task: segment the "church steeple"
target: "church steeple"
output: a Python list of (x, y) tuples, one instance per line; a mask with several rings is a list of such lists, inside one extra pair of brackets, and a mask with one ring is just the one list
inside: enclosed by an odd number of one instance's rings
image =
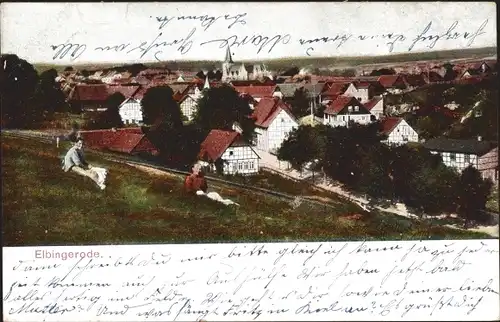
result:
[(226, 48), (226, 53), (225, 62), (228, 63), (234, 63), (232, 59), (232, 55), (230, 50), (230, 46), (228, 44)]
[(205, 81), (204, 88), (205, 89), (209, 89), (210, 87), (208, 76), (207, 76)]

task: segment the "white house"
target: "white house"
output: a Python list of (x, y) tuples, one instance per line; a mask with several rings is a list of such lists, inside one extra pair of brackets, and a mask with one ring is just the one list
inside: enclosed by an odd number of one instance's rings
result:
[(259, 169), (259, 157), (250, 144), (244, 142), (239, 132), (232, 130), (212, 130), (207, 136), (200, 146), (199, 159), (209, 164), (209, 168), (212, 172), (216, 170), (216, 165), (219, 161), (222, 165), (223, 174), (236, 174), (249, 175), (258, 173)]
[(477, 140), (471, 139), (466, 140), (442, 138), (438, 138), (432, 139), (424, 143), (424, 147), (429, 150), (432, 154), (439, 154), (442, 158), (445, 165), (456, 169), (460, 171), (471, 165), (480, 171), (484, 178), (487, 177), (491, 178), (494, 182), (498, 183), (498, 152), (496, 143), (485, 141), (484, 142), (479, 136)]
[[(202, 93), (202, 91), (198, 88), (197, 84), (195, 87), (194, 85), (194, 93), (188, 93), (187, 95), (183, 96), (179, 102), (180, 108), (184, 116), (190, 121), (192, 120), (193, 116), (196, 111), (197, 107), (197, 102), (200, 97), (201, 97)], [(209, 82), (207, 77), (204, 85), (203, 90), (211, 88), (210, 87)]]
[(376, 118), (366, 109), (366, 107), (354, 97), (350, 96), (340, 95), (326, 106), (324, 113), (324, 117), (323, 121), (325, 125), (330, 125), (334, 127), (341, 126), (347, 126), (351, 122), (355, 122), (361, 124), (368, 124)]
[(365, 107), (377, 120), (383, 117), (384, 113), (384, 103), (383, 96), (375, 96), (368, 101), (363, 104)]
[(352, 84), (351, 82), (345, 91), (344, 91), (343, 95), (347, 96), (351, 96), (355, 97), (358, 101), (363, 102), (369, 101), (373, 96), (373, 91), (374, 91), (373, 87), (370, 83), (366, 82), (352, 82)]
[(291, 131), (299, 126), (297, 119), (294, 117), (289, 108), (282, 100), (276, 97), (267, 97), (261, 99), (255, 107), (254, 110), (253, 116), (255, 120), (255, 138), (254, 143), (257, 149), (269, 152), (275, 152), (281, 145)]
[(139, 125), (142, 124), (143, 118), (141, 106), (141, 101), (148, 87), (144, 86), (145, 87), (141, 86), (133, 95), (125, 100), (119, 107), (119, 113), (121, 117), (124, 124), (135, 124)]
[(400, 145), (405, 144), (409, 142), (419, 142), (418, 134), (403, 118), (393, 117), (388, 117), (381, 120), (382, 127), (382, 133), (388, 137), (382, 142), (392, 145)]

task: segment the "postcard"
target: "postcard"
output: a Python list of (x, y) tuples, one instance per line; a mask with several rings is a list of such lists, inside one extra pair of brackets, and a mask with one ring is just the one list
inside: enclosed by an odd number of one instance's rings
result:
[(3, 321), (273, 321), (491, 321), (499, 319), (498, 93), (496, 4), (487, 2), (371, 3), (352, 2), (100, 3), (1, 3), (1, 120)]

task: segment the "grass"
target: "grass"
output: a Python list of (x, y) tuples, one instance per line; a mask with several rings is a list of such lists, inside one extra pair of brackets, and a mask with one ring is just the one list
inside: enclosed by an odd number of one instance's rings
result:
[[(334, 66), (351, 67), (367, 64), (372, 64), (395, 63), (428, 60), (447, 60), (465, 58), (480, 58), (496, 55), (496, 47), (485, 47), (483, 48), (475, 48), (455, 50), (416, 52), (375, 56), (364, 56), (354, 57), (350, 56), (328, 57), (288, 57), (259, 61), (244, 60), (245, 64), (258, 63), (264, 63), (272, 70), (280, 70), (289, 68), (293, 66), (318, 68)], [(172, 70), (185, 70), (198, 71), (203, 68), (214, 69), (220, 68), (221, 61), (165, 61), (160, 63), (156, 62), (143, 62), (149, 67), (166, 67)], [(73, 67), (79, 69), (93, 70), (102, 68), (117, 67), (124, 64), (111, 64), (88, 63), (75, 65)], [(62, 72), (67, 65), (46, 64), (42, 63), (35, 63), (34, 66), (39, 73), (52, 68)]]
[(360, 220), (350, 220), (345, 214), (362, 213), (356, 205), (331, 198), (336, 204), (335, 209), (303, 202), (299, 207), (281, 199), (209, 182), (209, 188), (238, 203), (240, 207), (226, 206), (204, 198), (186, 195), (182, 190), (183, 177), (167, 175), (159, 176), (147, 173), (133, 167), (100, 159), (87, 151), (89, 162), (109, 168), (108, 188), (104, 191), (99, 190), (94, 183), (73, 173), (65, 173), (60, 170), (60, 157), (65, 150), (42, 143), (11, 138), (4, 136), (2, 140), (2, 212), (3, 218), (2, 233), (5, 246), (29, 245), (56, 245), (209, 242), (356, 240), (375, 240), (449, 238), (488, 238), (487, 235), (434, 226), (401, 217), (375, 213), (363, 215)]

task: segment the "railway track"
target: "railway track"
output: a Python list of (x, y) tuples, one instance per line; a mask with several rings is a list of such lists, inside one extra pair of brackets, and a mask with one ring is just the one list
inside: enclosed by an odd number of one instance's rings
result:
[[(307, 196), (302, 196), (292, 195), (263, 188), (229, 181), (211, 176), (205, 176), (208, 181), (257, 193), (264, 195), (271, 196), (290, 202), (294, 202), (297, 206), (304, 202), (313, 205), (320, 206), (325, 208), (336, 209), (333, 205), (308, 198)], [(163, 166), (151, 161), (144, 160), (134, 156), (126, 156), (89, 149), (93, 154), (113, 162), (126, 163), (134, 165), (142, 166), (172, 174), (183, 175), (188, 175), (188, 172), (170, 168)], [(56, 136), (48, 136), (43, 134), (29, 133), (17, 130), (2, 130), (2, 137), (11, 137), (24, 140), (35, 140), (42, 143), (49, 144), (55, 144), (56, 140)], [(339, 198), (344, 199), (341, 195)]]

